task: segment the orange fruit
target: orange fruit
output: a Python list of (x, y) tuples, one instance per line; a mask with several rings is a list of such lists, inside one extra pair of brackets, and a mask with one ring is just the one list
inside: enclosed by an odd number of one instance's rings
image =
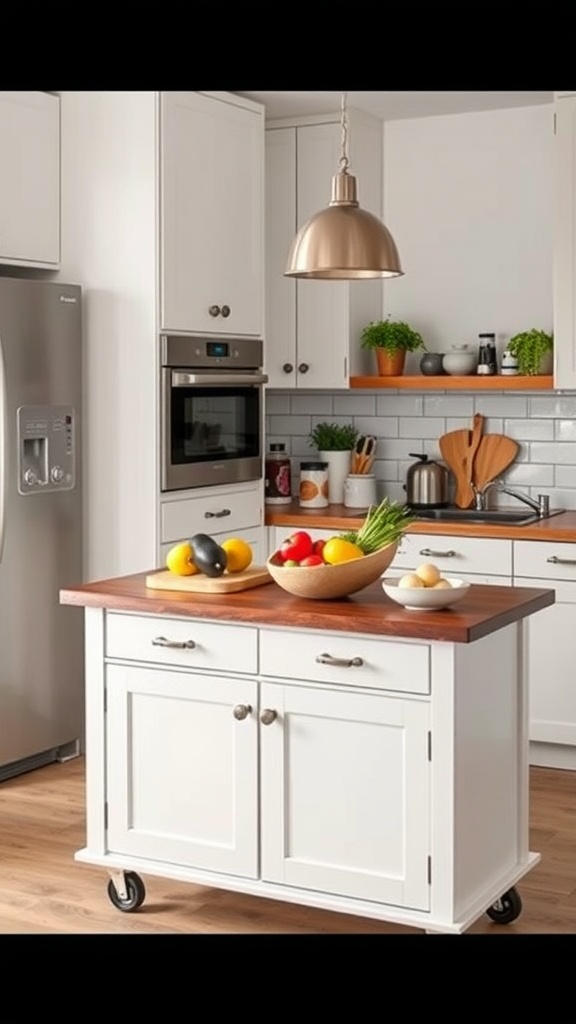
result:
[(240, 538), (230, 538), (223, 541), (220, 546), (226, 553), (227, 558), (226, 569), (229, 573), (234, 573), (243, 571), (251, 564), (253, 557), (253, 550), (249, 543)]

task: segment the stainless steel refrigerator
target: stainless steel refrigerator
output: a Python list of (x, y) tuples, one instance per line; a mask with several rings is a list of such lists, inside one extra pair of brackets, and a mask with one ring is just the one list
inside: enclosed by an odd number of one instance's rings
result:
[(82, 505), (81, 412), (82, 382), (81, 291), (80, 286), (4, 277), (0, 279), (0, 781), (40, 766), (78, 754), (82, 742), (84, 687), (82, 610), (59, 605), (59, 589), (82, 579)]

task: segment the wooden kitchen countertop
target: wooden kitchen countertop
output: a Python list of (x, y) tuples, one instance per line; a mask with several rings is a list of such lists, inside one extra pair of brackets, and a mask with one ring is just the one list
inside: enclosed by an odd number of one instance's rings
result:
[(289, 594), (274, 582), (240, 592), (222, 594), (201, 594), (186, 592), (152, 590), (146, 587), (147, 572), (83, 584), (60, 591), (60, 604), (166, 616), (187, 617), (230, 624), (246, 624), (367, 634), (390, 637), (464, 643), (476, 640), (553, 604), (555, 599), (555, 590), (548, 589), (482, 585), (472, 585), (468, 594), (453, 608), (440, 611), (407, 611), (390, 600), (384, 593), (379, 581), (350, 597), (328, 601), (298, 598)]
[[(576, 511), (567, 511), (526, 526), (516, 526), (508, 524), (476, 524), (457, 522), (439, 522), (431, 520), (421, 520), (411, 525), (406, 532), (444, 535), (566, 542), (576, 541)], [(305, 529), (309, 531), (315, 529), (332, 529), (339, 531), (354, 529), (360, 526), (366, 516), (364, 512), (347, 508), (342, 505), (332, 505), (325, 509), (308, 510), (300, 508), (297, 501), (289, 505), (265, 507), (265, 524), (269, 526), (280, 526)], [(513, 508), (524, 509), (523, 505), (519, 503)]]

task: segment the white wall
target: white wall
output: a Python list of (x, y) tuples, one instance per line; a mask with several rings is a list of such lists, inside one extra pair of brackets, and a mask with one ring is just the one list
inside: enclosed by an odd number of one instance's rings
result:
[[(496, 332), (501, 352), (509, 336), (532, 327), (552, 331), (553, 106), (540, 106), (386, 122), (384, 130), (384, 219), (397, 244), (406, 276), (384, 283), (384, 310), (395, 319), (406, 320), (422, 333), (429, 349), (446, 352), (452, 344), (468, 343), (476, 347), (479, 332)], [(410, 356), (407, 371), (415, 369), (422, 353)]]

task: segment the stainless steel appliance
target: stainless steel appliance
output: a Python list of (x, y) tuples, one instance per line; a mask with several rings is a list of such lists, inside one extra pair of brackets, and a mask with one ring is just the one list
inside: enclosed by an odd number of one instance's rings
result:
[(83, 730), (84, 678), (82, 611), (59, 606), (59, 589), (82, 579), (81, 390), (81, 291), (79, 286), (0, 277), (0, 780), (79, 753)]
[(263, 478), (264, 385), (268, 378), (262, 372), (263, 344), (257, 339), (207, 339), (181, 335), (161, 335), (161, 430), (161, 490), (168, 491), (253, 480)]
[(445, 507), (448, 503), (448, 472), (445, 466), (430, 459), (424, 454), (409, 453), (412, 457), (420, 460), (408, 468), (405, 487), (407, 498), (407, 504), (414, 509)]

